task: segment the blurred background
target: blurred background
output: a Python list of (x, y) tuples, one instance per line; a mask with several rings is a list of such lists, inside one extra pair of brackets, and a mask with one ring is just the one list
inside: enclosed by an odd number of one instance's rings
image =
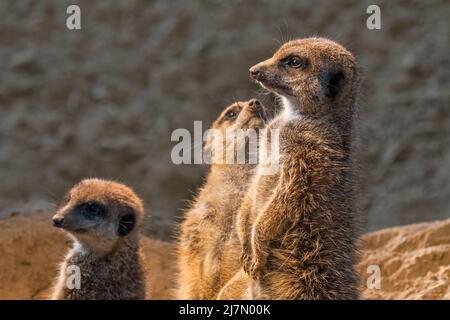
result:
[[(248, 77), (248, 67), (270, 56), (285, 40), (314, 35), (326, 36), (343, 44), (357, 56), (366, 76), (359, 123), (361, 144), (358, 154), (361, 163), (362, 189), (359, 201), (367, 231), (416, 222), (450, 217), (450, 75), (449, 32), (450, 2), (445, 0), (419, 1), (251, 1), (129, 1), (1, 0), (0, 9), (0, 216), (5, 217), (24, 211), (51, 210), (69, 188), (82, 178), (94, 176), (119, 180), (133, 186), (145, 201), (148, 215), (146, 234), (169, 240), (187, 202), (200, 184), (206, 168), (198, 165), (173, 165), (170, 158), (171, 150), (176, 143), (170, 141), (171, 132), (179, 127), (193, 131), (193, 120), (204, 120), (204, 130), (224, 107), (234, 101), (258, 96), (273, 113), (277, 110), (273, 96), (264, 94)], [(70, 3), (81, 6), (81, 31), (71, 31), (66, 28), (66, 8)], [(372, 3), (381, 7), (381, 30), (368, 30), (366, 9)]]

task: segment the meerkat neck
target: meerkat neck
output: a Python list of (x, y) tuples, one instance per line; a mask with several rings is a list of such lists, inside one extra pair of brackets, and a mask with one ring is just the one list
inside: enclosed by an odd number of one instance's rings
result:
[(320, 112), (313, 114), (302, 111), (302, 108), (297, 101), (293, 98), (283, 96), (281, 97), (282, 111), (279, 117), (285, 122), (303, 119), (307, 120), (309, 119), (324, 123), (335, 131), (342, 139), (344, 149), (350, 152), (353, 137), (354, 111), (354, 101), (349, 105), (342, 105), (338, 103), (335, 104), (332, 109), (325, 112)]
[(337, 111), (333, 114), (328, 117), (327, 121), (332, 124), (335, 129), (340, 135), (344, 150), (349, 153), (352, 149), (354, 126), (354, 108), (351, 106), (340, 106), (337, 108), (339, 112)]
[(285, 96), (281, 96), (281, 100), (282, 110), (280, 116), (283, 120), (284, 122), (288, 122), (295, 119), (299, 119), (301, 117), (300, 108), (294, 98), (290, 98)]
[(247, 181), (252, 171), (255, 167), (255, 165), (249, 164), (226, 164), (224, 165), (212, 165), (211, 169), (207, 179), (208, 185), (217, 185), (217, 183), (224, 184), (236, 183), (237, 185), (242, 184), (243, 181)]
[(318, 121), (322, 121), (327, 126), (337, 134), (337, 138), (339, 137), (343, 147), (347, 154), (351, 154), (353, 140), (354, 122), (354, 105), (345, 105), (337, 103), (325, 114), (321, 114), (314, 116)]
[(139, 239), (134, 235), (130, 235), (125, 239), (121, 239), (114, 245), (108, 250), (101, 247), (94, 248), (83, 243), (76, 239), (75, 239), (73, 247), (71, 252), (73, 256), (78, 256), (78, 258), (87, 258), (95, 260), (105, 258), (105, 257), (122, 255), (126, 252), (126, 256), (132, 256), (132, 253), (137, 253), (139, 249)]
[[(60, 275), (53, 295), (53, 299), (131, 299), (143, 299), (145, 295), (145, 286), (143, 276), (143, 268), (138, 243), (133, 241), (125, 241), (116, 249), (106, 254), (93, 251), (76, 240), (73, 247), (69, 252), (60, 268)], [(67, 269), (72, 266), (77, 266), (82, 277), (81, 290), (73, 290), (67, 286)], [(118, 290), (111, 291), (110, 283)]]

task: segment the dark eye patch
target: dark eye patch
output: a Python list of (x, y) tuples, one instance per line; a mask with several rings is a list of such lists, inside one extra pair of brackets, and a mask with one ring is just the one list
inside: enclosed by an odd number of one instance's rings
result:
[(281, 66), (286, 67), (298, 69), (305, 69), (309, 64), (309, 60), (306, 58), (293, 55), (292, 55), (285, 58), (280, 61)]
[(233, 108), (225, 113), (225, 117), (227, 120), (231, 120), (236, 119), (240, 111), (240, 109), (238, 108)]
[(105, 206), (97, 202), (85, 202), (87, 203), (82, 203), (78, 205), (75, 207), (75, 211), (80, 214), (81, 214), (87, 218), (93, 218), (105, 215), (106, 211), (106, 210)]

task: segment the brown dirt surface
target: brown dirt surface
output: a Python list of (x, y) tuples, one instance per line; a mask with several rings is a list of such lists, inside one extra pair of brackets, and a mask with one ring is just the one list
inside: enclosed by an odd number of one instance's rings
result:
[[(17, 214), (11, 217), (0, 220), (0, 257), (0, 299), (46, 299), (57, 275), (58, 265), (62, 260), (70, 245), (70, 241), (63, 231), (52, 228), (50, 220), (52, 216), (43, 213), (35, 214)], [(172, 292), (174, 267), (171, 255), (172, 245), (143, 236), (142, 243), (146, 266), (150, 270), (149, 277), (149, 283), (152, 299), (170, 299)]]
[(448, 220), (391, 228), (368, 234), (362, 238), (362, 258), (358, 267), (363, 281), (368, 279), (367, 268), (370, 265), (379, 265), (381, 272), (381, 290), (365, 289), (362, 296), (367, 299), (450, 299), (450, 219)]
[[(450, 218), (449, 220), (418, 224), (392, 228), (364, 235), (361, 242), (361, 261), (358, 266), (364, 287), (368, 277), (367, 269), (368, 265), (378, 265), (381, 270), (381, 289), (363, 289), (362, 297), (366, 299), (450, 299)], [(0, 219), (0, 257), (0, 299), (45, 299), (57, 273), (57, 267), (67, 250), (70, 242), (63, 232), (51, 227), (49, 215), (44, 213), (28, 214), (15, 213), (11, 218)], [(151, 299), (169, 299), (173, 297), (174, 279), (174, 265), (173, 244), (144, 237), (143, 243), (146, 265), (150, 271)]]

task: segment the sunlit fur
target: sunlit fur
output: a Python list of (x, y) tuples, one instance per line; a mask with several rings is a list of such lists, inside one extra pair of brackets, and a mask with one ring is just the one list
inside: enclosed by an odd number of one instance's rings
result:
[[(144, 214), (143, 204), (140, 198), (127, 186), (114, 182), (97, 179), (87, 179), (74, 186), (68, 193), (64, 202), (55, 214), (53, 218), (64, 218), (63, 229), (69, 233), (74, 241), (74, 245), (65, 258), (60, 267), (60, 274), (52, 294), (52, 299), (85, 299), (89, 300), (98, 299), (144, 299), (146, 294), (145, 283), (145, 275), (140, 248), (140, 231)], [(75, 213), (75, 209), (78, 204), (93, 202), (101, 203), (106, 209), (106, 214), (95, 218), (87, 219)], [(68, 274), (66, 270), (69, 265), (75, 265), (79, 267), (81, 272), (81, 289), (68, 289), (66, 285)], [(122, 217), (133, 213), (136, 218), (136, 223), (130, 232), (122, 237), (117, 232)]]
[[(180, 228), (180, 233), (177, 245), (178, 251), (178, 279), (177, 298), (182, 299), (214, 299), (223, 285), (240, 269), (240, 245), (236, 233), (235, 223), (236, 215), (249, 181), (254, 171), (255, 164), (218, 164), (214, 162), (211, 166), (205, 182), (189, 210), (185, 214), (184, 220)], [(211, 127), (223, 133), (228, 129), (233, 133), (240, 129), (259, 129), (264, 127), (266, 118), (263, 106), (258, 102), (259, 106), (255, 106), (255, 99), (244, 102), (238, 102), (227, 107)], [(229, 142), (229, 135), (223, 139), (216, 139), (208, 138), (205, 148), (211, 148), (214, 161), (224, 160), (216, 151), (222, 143), (232, 146), (247, 144), (246, 139), (239, 139), (235, 142)], [(229, 110), (236, 109), (240, 110), (236, 120), (227, 120), (226, 115)]]
[[(265, 129), (280, 129), (280, 166), (277, 174), (270, 176), (260, 175), (257, 170), (238, 214), (238, 230), (243, 248), (242, 261), (248, 279), (240, 277), (241, 284), (252, 279), (251, 286), (252, 297), (258, 299), (358, 299), (358, 280), (354, 267), (357, 258), (356, 243), (359, 235), (357, 211), (355, 207), (355, 173), (353, 159), (353, 129), (360, 79), (357, 64), (352, 54), (337, 43), (323, 38), (309, 38), (287, 42), (269, 59), (251, 68), (254, 73), (259, 72), (256, 80), (267, 89), (282, 97), (283, 110)], [(305, 68), (288, 68), (279, 64), (289, 55), (308, 59), (309, 63)], [(327, 81), (337, 75), (341, 78), (337, 87), (327, 87)], [(241, 286), (228, 284), (232, 288)], [(240, 296), (232, 292), (229, 296)]]

